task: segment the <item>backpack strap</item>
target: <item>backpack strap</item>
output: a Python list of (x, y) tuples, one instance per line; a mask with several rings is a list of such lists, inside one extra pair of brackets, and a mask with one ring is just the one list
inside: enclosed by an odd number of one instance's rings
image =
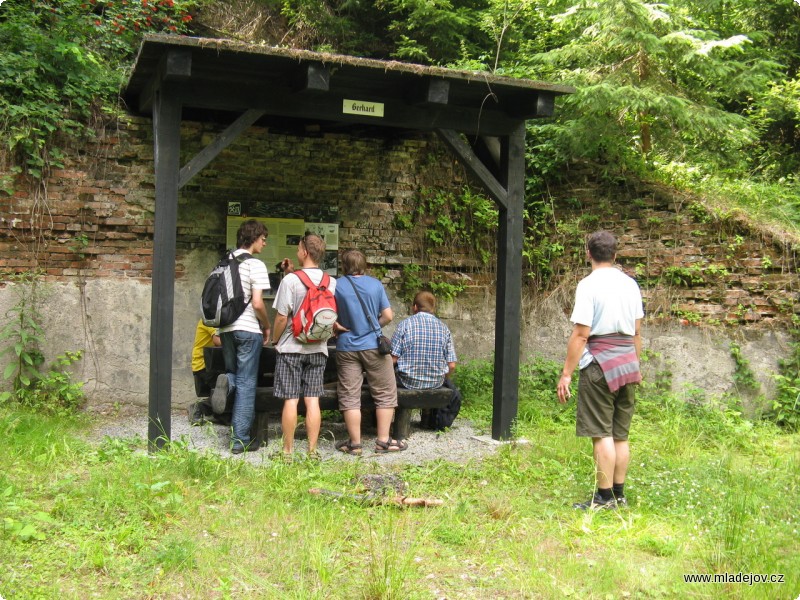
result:
[(314, 285), (310, 278), (302, 268), (298, 270), (293, 272), (303, 284), (308, 290)]
[(240, 264), (249, 259), (254, 257), (250, 253), (244, 252), (238, 255), (234, 254), (235, 249), (231, 249), (226, 252), (226, 258), (233, 258)]
[[(230, 260), (233, 259), (240, 265), (247, 260), (254, 257), (250, 253), (244, 252), (238, 255), (234, 254), (235, 249), (231, 249), (227, 251), (226, 257)], [(252, 292), (251, 295), (245, 303), (245, 308), (251, 303), (252, 297)], [(244, 290), (240, 279), (240, 287), (242, 287), (242, 291), (244, 295)]]
[(292, 272), (300, 279), (300, 281), (304, 284), (306, 288), (317, 287), (324, 287), (326, 290), (329, 286), (330, 280), (330, 276), (323, 271), (323, 275), (321, 280), (319, 284), (314, 284), (304, 269), (300, 269)]

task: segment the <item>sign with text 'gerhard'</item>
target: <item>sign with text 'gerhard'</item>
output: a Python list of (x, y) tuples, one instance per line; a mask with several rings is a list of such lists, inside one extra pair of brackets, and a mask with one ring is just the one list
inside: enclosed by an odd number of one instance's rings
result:
[(343, 101), (343, 114), (350, 114), (377, 117), (384, 117), (384, 103), (369, 102), (357, 100), (345, 99)]

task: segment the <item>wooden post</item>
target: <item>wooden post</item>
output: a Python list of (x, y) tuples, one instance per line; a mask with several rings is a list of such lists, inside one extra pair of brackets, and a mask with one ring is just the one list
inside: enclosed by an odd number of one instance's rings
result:
[(510, 438), (518, 407), (518, 396), (521, 314), (521, 270), (523, 235), (523, 217), (525, 166), (525, 124), (521, 121), (516, 130), (510, 135), (502, 139), (501, 160), (501, 176), (507, 190), (507, 202), (505, 206), (499, 204), (500, 219), (498, 235), (498, 273), (496, 307), (495, 365), (492, 428), (492, 437), (497, 440)]
[(153, 113), (155, 180), (154, 242), (152, 276), (150, 346), (150, 366), (148, 448), (151, 452), (163, 447), (171, 438), (171, 392), (176, 240), (178, 196), (181, 108), (177, 95), (170, 84), (164, 82), (156, 92)]

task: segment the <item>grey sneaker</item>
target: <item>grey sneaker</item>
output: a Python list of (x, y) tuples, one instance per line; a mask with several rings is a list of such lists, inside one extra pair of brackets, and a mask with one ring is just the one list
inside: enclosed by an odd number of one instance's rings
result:
[(229, 389), (229, 383), (227, 375), (225, 373), (218, 375), (216, 384), (211, 394), (210, 399), (212, 409), (215, 414), (220, 414), (224, 413), (226, 409)]
[(616, 499), (616, 503), (618, 507), (622, 508), (626, 508), (628, 507), (628, 503), (627, 499), (624, 495), (622, 496), (617, 496)]
[(595, 492), (592, 498), (587, 501), (573, 504), (573, 509), (586, 510), (599, 510), (603, 509), (610, 510), (616, 510), (618, 502), (613, 497), (607, 500), (603, 499), (599, 493)]

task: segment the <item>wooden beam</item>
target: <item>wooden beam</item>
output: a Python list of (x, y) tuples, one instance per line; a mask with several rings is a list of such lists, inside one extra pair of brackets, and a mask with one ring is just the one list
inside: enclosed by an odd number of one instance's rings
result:
[(523, 97), (519, 96), (507, 98), (502, 104), (502, 109), (506, 111), (510, 116), (519, 118), (523, 120), (527, 119), (551, 117), (554, 113), (555, 99), (555, 94), (544, 91), (539, 91), (536, 95)]
[(153, 121), (154, 139), (155, 186), (154, 238), (151, 303), (148, 446), (151, 451), (162, 448), (171, 436), (171, 394), (175, 268), (180, 140), (181, 106), (171, 84), (162, 84), (155, 94)]
[(192, 74), (192, 58), (191, 51), (187, 49), (172, 49), (167, 52), (162, 62), (161, 75), (161, 79), (165, 81), (182, 81), (188, 79)]
[(159, 64), (152, 77), (142, 89), (137, 99), (139, 112), (148, 113), (153, 112), (156, 93), (160, 88), (163, 81), (187, 81), (192, 75), (192, 57), (190, 49), (171, 49), (162, 56)]
[(239, 137), (241, 133), (253, 124), (264, 114), (264, 110), (248, 110), (216, 137), (213, 141), (186, 164), (180, 171), (178, 186), (180, 190), (189, 180), (206, 166), (224, 149)]
[(450, 82), (444, 79), (427, 79), (419, 85), (411, 89), (408, 95), (408, 101), (412, 104), (420, 105), (431, 104), (447, 105), (449, 101)]
[(521, 325), (521, 301), (524, 191), (525, 183), (525, 123), (520, 122), (516, 131), (501, 142), (501, 169), (508, 191), (507, 204), (500, 209), (500, 219), (498, 235), (498, 272), (495, 327), (495, 359), (492, 430), (492, 437), (497, 440), (510, 438), (513, 432), (513, 426), (518, 410), (520, 337)]
[(488, 153), (491, 157), (493, 164), (499, 168), (501, 161), (501, 141), (499, 138), (490, 136), (481, 136), (481, 140), (485, 146)]
[(519, 119), (512, 119), (497, 111), (481, 111), (480, 107), (468, 108), (439, 104), (413, 105), (399, 98), (350, 98), (350, 99), (384, 103), (384, 116), (380, 118), (351, 114), (343, 114), (342, 107), (343, 96), (336, 94), (295, 94), (280, 90), (266, 91), (257, 86), (230, 88), (212, 88), (200, 85), (190, 80), (181, 86), (181, 99), (184, 109), (196, 108), (242, 112), (251, 109), (264, 110), (268, 115), (319, 121), (327, 121), (429, 131), (437, 129), (450, 129), (468, 134), (497, 136), (508, 135), (514, 128)]
[(313, 62), (307, 64), (302, 68), (298, 70), (298, 75), (295, 82), (294, 89), (295, 92), (328, 92), (330, 89), (330, 80), (331, 74), (329, 68), (321, 63)]
[(536, 115), (538, 117), (550, 117), (554, 114), (555, 102), (555, 94), (548, 94), (540, 93), (537, 98)]
[(508, 195), (506, 190), (497, 180), (488, 168), (483, 164), (470, 147), (456, 131), (437, 129), (437, 133), (456, 155), (464, 165), (467, 170), (481, 182), (487, 191), (495, 200), (499, 205), (505, 207), (508, 202)]

